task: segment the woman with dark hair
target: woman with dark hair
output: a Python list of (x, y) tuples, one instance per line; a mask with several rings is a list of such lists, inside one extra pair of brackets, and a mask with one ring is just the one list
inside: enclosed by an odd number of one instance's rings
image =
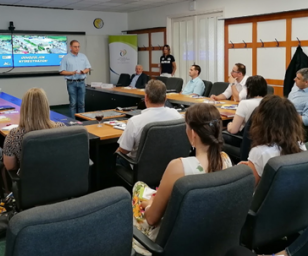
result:
[(281, 155), (285, 155), (289, 154), (298, 153), (307, 149), (303, 143), (304, 139), (304, 132), (300, 118), (293, 104), (288, 99), (273, 95), (267, 95), (261, 102), (259, 106), (256, 110), (252, 118), (252, 122), (250, 130), (250, 135), (252, 142), (252, 147), (249, 153), (248, 160), (247, 162), (241, 162), (242, 164), (246, 164), (252, 169), (256, 179), (256, 184), (258, 184), (263, 172), (264, 167), (270, 158)]
[(176, 65), (174, 57), (170, 54), (170, 46), (168, 45), (164, 45), (163, 48), (163, 54), (160, 58), (160, 76), (170, 77), (175, 75), (176, 70)]
[(252, 113), (255, 109), (260, 103), (263, 98), (267, 93), (267, 82), (262, 76), (256, 75), (257, 76), (252, 76), (248, 78), (246, 82), (247, 90), (247, 100), (242, 100), (239, 104), (232, 122), (228, 123), (227, 129), (229, 133), (235, 134), (241, 132), (246, 123), (249, 119)]
[[(160, 185), (157, 191), (149, 189), (143, 182), (137, 182), (133, 189), (133, 205), (134, 225), (151, 239), (155, 240), (158, 233), (160, 221), (164, 214), (175, 182), (180, 178), (187, 175), (191, 175), (208, 173), (218, 171), (232, 166), (231, 162), (227, 154), (221, 151), (222, 145), (222, 134), (221, 136), (222, 123), (219, 112), (215, 106), (208, 104), (201, 103), (190, 106), (185, 115), (186, 125), (186, 132), (191, 145), (196, 148), (196, 156), (184, 158), (179, 158), (171, 161), (164, 172)], [(134, 241), (134, 247), (137, 252), (146, 255), (151, 255), (138, 244), (138, 242)], [(146, 200), (144, 197), (145, 191), (150, 192), (154, 195)]]

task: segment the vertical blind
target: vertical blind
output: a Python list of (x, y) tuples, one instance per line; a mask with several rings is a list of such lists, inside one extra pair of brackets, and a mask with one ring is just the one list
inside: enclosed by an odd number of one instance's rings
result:
[(189, 73), (189, 69), (191, 65), (196, 64), (200, 66), (202, 70), (200, 76), (201, 79), (211, 81), (211, 82), (224, 81), (224, 21), (217, 18), (222, 17), (222, 12), (212, 14), (205, 14), (187, 17), (172, 19), (172, 53), (176, 59), (177, 69), (175, 76), (183, 78), (185, 83), (190, 80)]

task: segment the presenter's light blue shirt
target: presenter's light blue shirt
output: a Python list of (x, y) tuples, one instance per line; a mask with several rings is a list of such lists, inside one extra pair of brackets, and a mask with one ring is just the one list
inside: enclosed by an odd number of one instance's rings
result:
[(191, 93), (198, 94), (200, 96), (202, 96), (204, 92), (205, 88), (205, 86), (202, 80), (198, 77), (196, 77), (196, 78), (189, 81), (186, 85), (183, 91), (182, 90), (182, 94), (188, 95), (189, 94), (193, 94)]
[[(79, 53), (76, 55), (75, 55), (70, 52), (65, 56), (64, 56), (61, 62), (59, 72), (64, 71), (79, 71), (83, 70), (87, 68), (91, 68), (91, 66), (85, 54)], [(87, 74), (76, 74), (72, 76), (65, 76), (66, 79), (70, 79), (74, 80), (79, 79), (85, 79), (86, 75)]]
[(137, 86), (135, 86), (137, 81), (140, 76), (140, 73), (139, 75), (135, 74), (135, 75), (131, 82), (130, 86), (135, 88)]
[(308, 126), (308, 88), (302, 89), (298, 88), (295, 84), (294, 86), (288, 97), (288, 98), (294, 105), (296, 109), (298, 114), (302, 116), (303, 125)]

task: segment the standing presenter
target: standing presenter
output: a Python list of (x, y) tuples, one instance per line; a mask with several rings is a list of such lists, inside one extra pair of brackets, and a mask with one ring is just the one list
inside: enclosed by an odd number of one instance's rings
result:
[(67, 90), (69, 95), (70, 109), (71, 117), (74, 118), (76, 113), (80, 113), (85, 112), (85, 81), (86, 75), (90, 70), (91, 66), (85, 54), (79, 53), (80, 47), (80, 43), (76, 40), (72, 40), (70, 43), (70, 52), (62, 59), (59, 71), (61, 75), (64, 75), (66, 80), (67, 86)]
[(174, 76), (174, 75), (176, 71), (176, 65), (174, 57), (170, 54), (170, 46), (168, 45), (164, 45), (163, 48), (163, 54), (160, 59), (160, 76), (170, 77)]

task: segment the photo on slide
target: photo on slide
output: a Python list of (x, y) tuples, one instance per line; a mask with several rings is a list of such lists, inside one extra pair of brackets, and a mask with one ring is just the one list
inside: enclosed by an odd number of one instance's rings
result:
[(13, 38), (14, 63), (15, 67), (20, 67), (43, 66), (59, 66), (62, 58), (67, 54), (67, 36), (54, 36), (32, 35), (14, 35)]
[(51, 66), (59, 66), (62, 59), (67, 53), (67, 36), (55, 36), (33, 35), (13, 35), (13, 46), (12, 48), (11, 35), (4, 35), (0, 35), (0, 68), (8, 68), (15, 67), (28, 67)]
[(7, 67), (12, 67), (12, 48), (11, 39), (11, 35), (0, 35), (0, 68)]

